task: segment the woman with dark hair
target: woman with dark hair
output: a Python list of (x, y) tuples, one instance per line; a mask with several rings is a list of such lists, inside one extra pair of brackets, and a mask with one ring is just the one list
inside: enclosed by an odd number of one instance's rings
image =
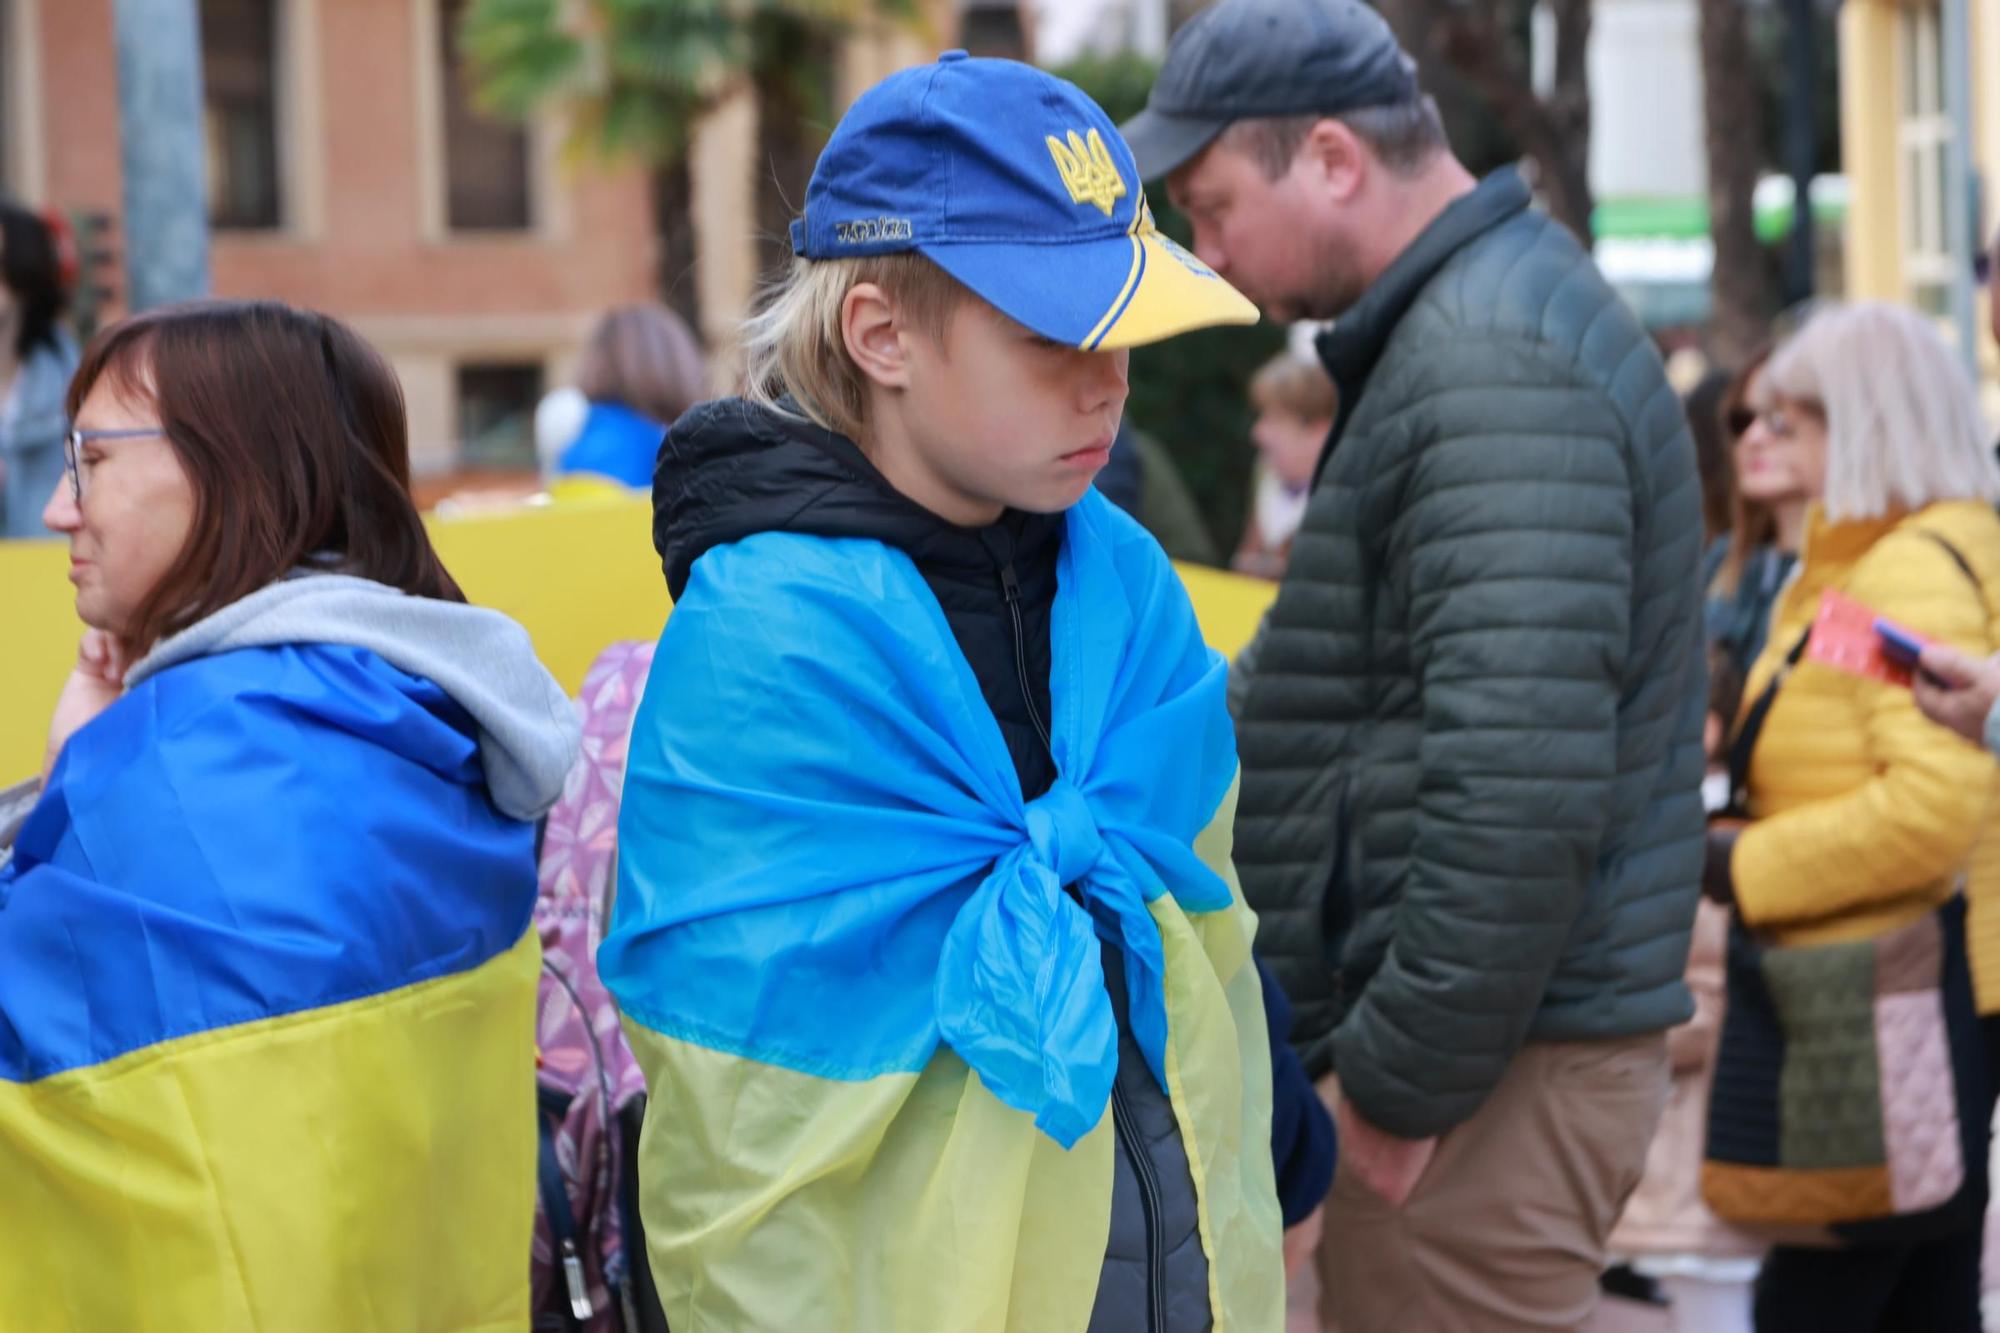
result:
[(0, 1304), (19, 1328), (513, 1329), (527, 1327), (535, 1128), (531, 1098), (538, 949), (528, 924), (536, 891), (533, 822), (558, 798), (578, 743), (573, 711), (516, 623), (466, 602), (432, 547), (409, 495), (406, 426), (399, 385), (379, 355), (334, 320), (271, 303), (203, 303), (154, 311), (107, 330), (89, 347), (70, 391), (66, 465), (45, 517), (68, 541), (84, 646), (55, 711), (40, 790), (0, 869), (0, 1223), (9, 1237)]
[(38, 214), (0, 198), (0, 539), (49, 536), (41, 521), (41, 509), (62, 470), (62, 438), (67, 427), (62, 399), (77, 361), (76, 347), (60, 323), (64, 297), (58, 248), (51, 228)]
[(1705, 621), (1708, 642), (1723, 649), (1739, 678), (1747, 675), (1764, 646), (1774, 602), (1795, 565), (1802, 544), (1811, 497), (1790, 470), (1773, 463), (1781, 446), (1753, 405), (1771, 349), (1757, 351), (1724, 390), (1715, 409), (1731, 463), (1727, 531), (1710, 546), (1704, 565)]

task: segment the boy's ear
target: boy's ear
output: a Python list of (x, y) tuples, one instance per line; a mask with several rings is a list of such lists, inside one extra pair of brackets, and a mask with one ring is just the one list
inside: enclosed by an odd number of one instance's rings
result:
[(856, 284), (843, 298), (841, 309), (841, 333), (848, 355), (871, 381), (888, 388), (906, 388), (911, 377), (905, 341), (895, 308), (879, 285), (865, 282)]

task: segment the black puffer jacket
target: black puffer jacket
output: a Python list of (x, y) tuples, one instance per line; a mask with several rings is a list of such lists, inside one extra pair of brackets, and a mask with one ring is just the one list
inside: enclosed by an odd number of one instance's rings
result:
[[(894, 490), (849, 440), (808, 424), (731, 400), (697, 407), (675, 425), (663, 446), (655, 477), (655, 538), (672, 594), (678, 599), (695, 561), (708, 550), (766, 530), (877, 540), (908, 553), (938, 601), (1003, 733), (1028, 800), (1044, 794), (1057, 776), (1045, 736), (1050, 702), (1051, 622), (1064, 517), (1008, 512), (983, 530), (954, 527)], [(1113, 1107), (1118, 1139), (1111, 1230), (1091, 1333), (1155, 1330), (1179, 1333), (1208, 1329), (1207, 1268), (1198, 1233), (1193, 1182), (1172, 1106), (1155, 1082), (1125, 1024), (1122, 984), (1110, 986), (1122, 1036)], [(1107, 979), (1123, 975), (1116, 952), (1106, 949)]]
[(1611, 1037), (1659, 1031), (1687, 1019), (1692, 1005), (1682, 980), (1701, 862), (1704, 688), (1698, 567), (1702, 528), (1692, 442), (1655, 348), (1566, 229), (1533, 211), (1518, 175), (1504, 170), (1446, 209), (1320, 343), (1342, 406), (1281, 590), (1265, 625), (1238, 723), (1244, 773), (1235, 851), (1245, 893), (1260, 915), (1259, 945), (1297, 1006), (1294, 1034), (1315, 1073), (1332, 1064), (1357, 1108), (1378, 1127), (1409, 1138), (1437, 1134), (1474, 1113), (1525, 1039)]

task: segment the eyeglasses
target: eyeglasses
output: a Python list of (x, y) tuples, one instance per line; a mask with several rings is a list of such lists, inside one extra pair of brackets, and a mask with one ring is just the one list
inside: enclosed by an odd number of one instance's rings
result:
[(1813, 403), (1796, 410), (1779, 407), (1767, 408), (1760, 412), (1746, 407), (1734, 410), (1725, 417), (1724, 423), (1733, 441), (1740, 442), (1752, 426), (1761, 420), (1768, 434), (1776, 440), (1790, 441), (1798, 437), (1800, 412), (1817, 413), (1821, 411)]
[(165, 438), (165, 432), (158, 428), (142, 428), (107, 430), (83, 430), (72, 427), (64, 437), (64, 468), (74, 502), (81, 505), (85, 491), (84, 473), (81, 464), (81, 451), (86, 444), (112, 440), (124, 440), (148, 438)]

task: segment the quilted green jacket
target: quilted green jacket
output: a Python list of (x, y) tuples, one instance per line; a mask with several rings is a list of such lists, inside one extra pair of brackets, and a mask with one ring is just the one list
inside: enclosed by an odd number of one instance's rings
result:
[(1566, 230), (1531, 209), (1525, 184), (1506, 169), (1448, 208), (1319, 344), (1340, 391), (1341, 411), (1281, 590), (1256, 646), (1238, 729), (1244, 776), (1235, 850), (1244, 889), (1263, 920), (1257, 945), (1297, 1005), (1293, 1037), (1314, 1076), (1333, 1066), (1358, 1110), (1380, 1128), (1413, 1138), (1439, 1133), (1474, 1113), (1524, 1040), (1625, 1036), (1669, 1028), (1693, 1011), (1682, 978), (1701, 865), (1704, 683), (1698, 574), (1703, 530), (1693, 448), (1655, 347)]

